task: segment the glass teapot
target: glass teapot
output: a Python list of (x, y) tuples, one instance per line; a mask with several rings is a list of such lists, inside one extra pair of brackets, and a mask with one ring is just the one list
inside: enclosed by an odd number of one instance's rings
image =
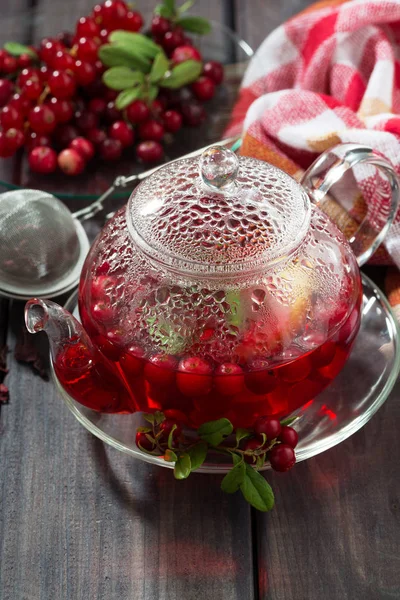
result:
[[(134, 190), (126, 207), (121, 208), (105, 226), (92, 246), (82, 272), (79, 290), (80, 322), (54, 302), (32, 299), (26, 305), (26, 324), (31, 333), (43, 330), (49, 335), (55, 372), (60, 383), (74, 400), (96, 411), (122, 413), (161, 411), (197, 429), (205, 421), (226, 417), (237, 427), (249, 427), (259, 415), (285, 416), (309, 401), (329, 384), (344, 366), (359, 327), (362, 292), (358, 263), (365, 262), (383, 238), (394, 217), (398, 202), (398, 180), (389, 162), (369, 148), (345, 143), (322, 155), (305, 174), (301, 185), (280, 169), (258, 159), (239, 157), (220, 145), (209, 148), (198, 158), (182, 159), (161, 167)], [(332, 185), (357, 163), (381, 173), (381, 191), (388, 199), (387, 219), (378, 225), (366, 217), (350, 242), (318, 206)]]

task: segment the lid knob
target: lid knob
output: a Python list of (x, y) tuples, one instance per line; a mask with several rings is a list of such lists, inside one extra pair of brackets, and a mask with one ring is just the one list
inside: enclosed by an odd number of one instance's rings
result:
[(201, 178), (205, 185), (213, 191), (221, 190), (227, 188), (233, 184), (237, 176), (239, 168), (239, 160), (235, 153), (225, 147), (219, 146), (212, 146), (203, 152), (199, 161)]

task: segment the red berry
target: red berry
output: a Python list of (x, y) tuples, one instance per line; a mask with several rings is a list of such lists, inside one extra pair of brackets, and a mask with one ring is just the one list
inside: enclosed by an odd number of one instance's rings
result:
[(10, 81), (6, 79), (0, 79), (0, 107), (4, 107), (7, 104), (11, 97), (13, 93), (14, 87), (11, 81)]
[(164, 106), (163, 102), (162, 102), (158, 99), (157, 99), (152, 102), (150, 109), (151, 113), (154, 118), (159, 118), (161, 117), (165, 107)]
[(132, 145), (134, 141), (134, 133), (132, 128), (129, 124), (124, 121), (116, 121), (109, 129), (109, 136), (114, 139), (119, 140), (123, 148), (128, 147)]
[(157, 162), (161, 160), (163, 156), (163, 149), (162, 145), (158, 142), (152, 141), (146, 141), (139, 144), (136, 149), (136, 154), (138, 159), (145, 163), (150, 163)]
[(15, 57), (11, 56), (6, 56), (2, 64), (2, 71), (7, 74), (11, 74), (15, 72), (16, 71), (18, 67), (17, 60)]
[(98, 60), (94, 63), (94, 67), (97, 75), (102, 75), (105, 71), (108, 68), (99, 60)]
[(7, 51), (3, 49), (0, 49), (0, 71), (2, 70), (3, 62), (4, 64), (4, 59), (8, 56), (9, 56)]
[(121, 0), (107, 0), (102, 6), (101, 15), (104, 26), (108, 28), (114, 28), (119, 26), (120, 24), (123, 29), (123, 22), (128, 12), (128, 8), (126, 4)]
[(69, 70), (74, 71), (75, 62), (74, 58), (67, 52), (63, 51), (64, 50), (59, 50), (52, 61), (52, 68), (62, 71), (63, 70)]
[(77, 58), (83, 61), (86, 61), (90, 63), (94, 63), (97, 59), (98, 51), (98, 44), (91, 38), (86, 37), (82, 37), (78, 39), (77, 48)]
[(123, 29), (134, 32), (138, 31), (142, 28), (143, 24), (143, 19), (140, 13), (136, 11), (129, 11), (123, 20)]
[(88, 131), (93, 129), (97, 127), (98, 123), (98, 116), (88, 110), (84, 110), (83, 112), (77, 112), (75, 116), (75, 121), (78, 128), (83, 131)]
[(57, 98), (64, 99), (68, 99), (73, 97), (75, 93), (76, 87), (76, 83), (74, 77), (70, 74), (63, 71), (59, 71), (55, 70), (49, 77), (48, 84), (51, 94)]
[(208, 362), (199, 357), (188, 357), (180, 361), (177, 374), (177, 383), (178, 387), (183, 394), (187, 396), (200, 396), (210, 393), (212, 386), (212, 368)]
[(73, 116), (74, 112), (73, 105), (70, 100), (64, 100), (52, 97), (49, 102), (49, 105), (53, 112), (55, 116), (57, 123), (65, 123), (71, 120)]
[(5, 136), (8, 144), (10, 148), (14, 152), (23, 146), (25, 141), (25, 137), (23, 131), (14, 128), (10, 128), (5, 132)]
[(298, 434), (296, 430), (289, 426), (282, 426), (281, 431), (278, 438), (283, 444), (286, 444), (293, 448), (297, 447), (298, 441)]
[(12, 145), (9, 144), (9, 140), (6, 136), (6, 132), (4, 132), (0, 131), (0, 157), (3, 158), (7, 158), (13, 155), (15, 151), (12, 146)]
[(39, 105), (41, 106), (36, 106), (30, 111), (29, 116), (30, 126), (32, 130), (38, 133), (51, 133), (54, 129), (56, 125), (56, 120), (55, 115), (53, 111), (49, 106), (45, 105)]
[(144, 432), (137, 432), (135, 442), (137, 446), (141, 449), (146, 450), (150, 452), (154, 450), (155, 448), (155, 444), (149, 440)]
[(173, 64), (179, 64), (188, 60), (203, 61), (200, 53), (197, 49), (192, 46), (186, 45), (188, 46), (180, 46), (175, 49), (172, 54), (171, 59)]
[(23, 69), (28, 67), (31, 66), (32, 62), (32, 58), (27, 54), (22, 54), (17, 58), (18, 68), (19, 68)]
[(211, 78), (204, 76), (200, 76), (199, 79), (192, 84), (191, 87), (196, 97), (201, 101), (208, 101), (214, 96), (215, 92), (215, 84)]
[(103, 141), (99, 146), (99, 152), (102, 159), (108, 161), (115, 161), (119, 159), (122, 153), (123, 146), (120, 141), (116, 139), (112, 139), (108, 138)]
[(104, 116), (105, 121), (111, 124), (112, 123), (121, 119), (121, 111), (118, 110), (115, 106), (115, 105), (114, 101), (109, 101), (106, 107), (105, 113)]
[(155, 15), (152, 19), (151, 26), (151, 31), (153, 35), (158, 36), (164, 36), (171, 28), (171, 22), (167, 19), (159, 15)]
[(250, 372), (246, 373), (245, 378), (245, 383), (248, 389), (255, 394), (262, 395), (269, 393), (276, 387), (277, 381), (272, 372), (268, 371), (268, 364), (266, 361), (259, 359), (254, 359), (249, 365)]
[(201, 104), (192, 101), (186, 104), (182, 103), (181, 109), (183, 120), (186, 125), (193, 126), (197, 126), (201, 124), (206, 118), (206, 113), (203, 106)]
[(25, 84), (22, 89), (22, 94), (30, 100), (37, 100), (41, 94), (43, 90), (43, 85), (38, 81), (33, 79), (29, 79)]
[(163, 138), (164, 132), (164, 127), (160, 123), (153, 119), (149, 119), (149, 120), (139, 125), (139, 137), (145, 141), (150, 140), (155, 141), (159, 141)]
[(173, 438), (175, 441), (178, 439), (182, 432), (182, 430), (181, 426), (172, 419), (170, 419), (166, 418), (160, 425), (160, 430), (161, 432), (162, 430), (165, 441), (167, 440), (169, 435), (172, 430), (173, 427), (176, 426), (173, 433)]
[[(254, 451), (259, 449), (262, 444), (262, 440), (260, 440), (256, 438), (251, 438), (244, 441), (243, 448), (244, 451)], [(247, 463), (252, 464), (255, 462), (256, 458), (254, 455), (244, 455), (244, 459)]]
[(98, 26), (93, 18), (89, 17), (81, 17), (78, 21), (76, 28), (76, 35), (79, 37), (87, 37), (89, 38), (99, 36), (100, 30), (99, 26)]
[(164, 36), (162, 43), (164, 49), (168, 51), (172, 51), (179, 46), (183, 45), (183, 34), (180, 28), (176, 27), (173, 31), (168, 31)]
[(92, 142), (95, 146), (102, 144), (107, 138), (106, 132), (103, 130), (96, 128), (95, 128), (86, 132), (86, 136), (88, 140)]
[(94, 146), (90, 141), (83, 137), (77, 137), (70, 143), (70, 148), (75, 150), (81, 154), (85, 161), (89, 161), (95, 155), (95, 150)]
[(89, 102), (88, 109), (99, 117), (103, 116), (107, 105), (106, 101), (102, 98), (92, 98)]
[(57, 143), (59, 147), (64, 148), (68, 147), (72, 141), (74, 139), (79, 136), (79, 132), (77, 128), (70, 124), (63, 124), (58, 126), (55, 132), (54, 136)]
[(55, 171), (57, 167), (57, 154), (52, 148), (40, 146), (33, 149), (30, 153), (28, 159), (31, 170), (40, 173), (46, 174), (51, 173)]
[(163, 122), (165, 130), (172, 133), (177, 132), (181, 128), (182, 124), (182, 117), (180, 113), (174, 110), (167, 110), (163, 116)]
[(85, 161), (80, 153), (73, 149), (66, 149), (62, 150), (58, 156), (58, 164), (61, 170), (66, 174), (74, 176), (82, 173), (85, 167)]
[(101, 29), (99, 36), (100, 40), (101, 40), (101, 44), (105, 44), (109, 42), (109, 36), (111, 32), (109, 30), (105, 29)]
[(141, 374), (144, 368), (144, 351), (141, 347), (137, 346), (130, 346), (124, 353), (119, 356), (119, 362), (125, 374), (130, 377), (136, 377)]
[(97, 75), (95, 66), (88, 62), (83, 61), (78, 59), (75, 64), (74, 69), (75, 76), (78, 84), (82, 86), (88, 85), (95, 81)]
[(71, 48), (73, 46), (74, 36), (71, 32), (64, 31), (66, 32), (61, 32), (57, 35), (57, 39), (61, 44), (67, 48)]
[(167, 387), (171, 385), (175, 382), (175, 373), (178, 362), (175, 356), (162, 354), (156, 354), (151, 357), (145, 366), (144, 373), (145, 379), (150, 383), (158, 387)]
[(269, 455), (270, 464), (273, 469), (279, 472), (283, 472), (287, 471), (293, 467), (296, 461), (295, 453), (292, 447), (286, 444), (280, 444), (272, 448)]
[(215, 372), (215, 386), (218, 392), (223, 395), (234, 395), (241, 392), (244, 386), (244, 376), (242, 368), (238, 365), (233, 363), (225, 363), (218, 366)]
[(216, 85), (220, 85), (223, 81), (224, 73), (222, 64), (216, 61), (209, 61), (203, 64), (203, 74), (212, 80)]
[(103, 97), (106, 101), (107, 103), (115, 101), (118, 95), (118, 92), (109, 88), (107, 88), (104, 92)]
[(16, 93), (12, 97), (8, 105), (14, 107), (18, 112), (24, 116), (27, 116), (31, 110), (32, 104), (30, 100), (20, 94)]
[(4, 131), (10, 128), (22, 129), (23, 125), (23, 117), (21, 113), (15, 108), (13, 106), (7, 105), (1, 110), (0, 117), (0, 123)]
[(63, 50), (63, 44), (57, 40), (45, 38), (41, 42), (39, 51), (39, 55), (42, 61), (51, 66), (52, 62), (54, 59), (56, 54), (59, 50)]
[(254, 424), (254, 430), (256, 434), (260, 435), (265, 434), (268, 440), (276, 439), (280, 435), (281, 431), (281, 426), (280, 422), (277, 418), (266, 416), (261, 416), (257, 418)]
[(22, 88), (27, 82), (27, 81), (32, 80), (38, 81), (40, 80), (39, 75), (39, 71), (38, 73), (37, 69), (31, 68), (26, 68), (21, 71), (22, 72), (18, 75), (17, 82), (18, 87)]
[(43, 83), (47, 83), (50, 72), (49, 68), (45, 65), (44, 65), (39, 68), (38, 76), (39, 80)]
[(51, 138), (43, 134), (39, 134), (32, 131), (28, 133), (26, 141), (26, 147), (28, 151), (30, 151), (37, 147), (42, 146), (51, 146)]
[(148, 106), (141, 100), (134, 100), (126, 109), (126, 114), (127, 118), (130, 122), (135, 124), (137, 123), (141, 123), (147, 120), (150, 115), (150, 111)]

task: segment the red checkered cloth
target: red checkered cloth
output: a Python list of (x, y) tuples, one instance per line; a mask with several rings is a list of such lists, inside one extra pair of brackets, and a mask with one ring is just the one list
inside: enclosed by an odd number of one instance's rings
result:
[[(321, 152), (341, 142), (352, 142), (369, 145), (386, 156), (400, 175), (400, 1), (374, 0), (331, 0), (318, 3), (291, 19), (271, 33), (260, 46), (247, 69), (227, 134), (243, 133), (241, 153), (265, 160), (283, 169), (297, 179)], [(347, 234), (353, 233), (366, 213), (375, 221), (381, 217), (382, 205), (366, 175), (360, 175), (350, 203), (348, 198), (333, 208), (331, 217), (339, 221), (338, 212), (345, 211), (350, 218), (346, 221)], [(400, 268), (400, 212), (384, 243), (375, 255), (375, 262), (388, 264), (393, 261)], [(389, 281), (388, 294), (392, 305), (400, 304), (400, 276), (396, 273)]]

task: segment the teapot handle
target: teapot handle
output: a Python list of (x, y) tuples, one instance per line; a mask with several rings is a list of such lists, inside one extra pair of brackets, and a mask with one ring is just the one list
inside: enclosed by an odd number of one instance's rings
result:
[(377, 193), (382, 195), (382, 199), (386, 200), (384, 223), (376, 223), (371, 220), (371, 216), (367, 213), (356, 231), (349, 240), (351, 246), (360, 266), (367, 262), (371, 256), (382, 242), (396, 215), (399, 203), (399, 189), (400, 183), (392, 165), (387, 159), (367, 146), (350, 143), (340, 144), (325, 152), (307, 169), (302, 178), (301, 183), (314, 203), (319, 205), (332, 186), (339, 181), (347, 170), (352, 169), (355, 165), (364, 164), (375, 166), (382, 176), (379, 180)]

